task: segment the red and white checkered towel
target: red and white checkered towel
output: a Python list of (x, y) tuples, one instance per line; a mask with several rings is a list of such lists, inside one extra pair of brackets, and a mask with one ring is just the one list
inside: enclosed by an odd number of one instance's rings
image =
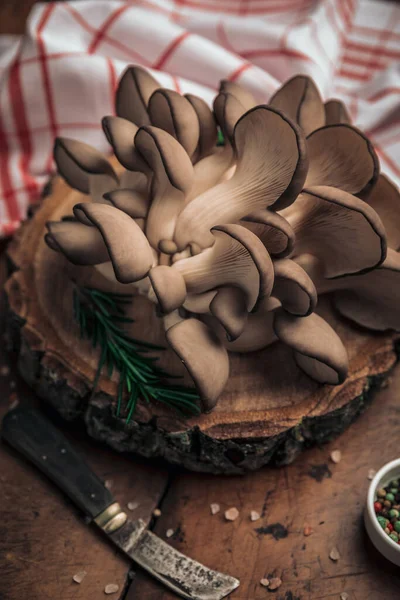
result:
[(30, 203), (36, 202), (53, 166), (52, 149), (55, 136), (75, 137), (106, 151), (109, 147), (101, 130), (100, 119), (114, 112), (114, 91), (119, 77), (127, 64), (135, 63), (148, 67), (164, 86), (200, 95), (211, 104), (221, 78), (237, 81), (252, 91), (260, 102), (266, 102), (278, 85), (294, 74), (307, 73), (315, 79), (324, 97), (339, 97), (345, 101), (356, 124), (372, 138), (381, 160), (382, 169), (395, 181), (400, 181), (400, 6), (394, 3), (365, 0), (138, 0), (131, 2), (116, 0), (82, 0), (36, 4), (28, 21), (26, 34), (21, 38), (0, 37), (0, 235), (10, 235), (25, 216)]

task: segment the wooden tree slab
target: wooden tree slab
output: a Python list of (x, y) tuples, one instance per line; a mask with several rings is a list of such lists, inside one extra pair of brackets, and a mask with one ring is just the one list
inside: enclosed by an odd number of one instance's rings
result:
[[(348, 380), (340, 386), (322, 386), (312, 381), (298, 369), (288, 348), (278, 343), (260, 352), (231, 355), (231, 377), (216, 410), (210, 414), (184, 420), (162, 406), (140, 404), (130, 424), (115, 416), (116, 379), (101, 378), (95, 395), (91, 388), (99, 356), (87, 343), (81, 341), (72, 314), (72, 291), (76, 283), (114, 291), (127, 291), (127, 286), (111, 284), (89, 267), (73, 267), (60, 255), (50, 250), (43, 241), (46, 222), (72, 213), (72, 206), (85, 198), (56, 178), (52, 191), (30, 222), (26, 223), (11, 244), (8, 254), (14, 271), (6, 285), (9, 302), (9, 333), (13, 346), (19, 353), (19, 368), (22, 375), (41, 397), (46, 398), (66, 419), (83, 418), (90, 435), (108, 443), (117, 450), (135, 451), (145, 456), (160, 456), (194, 470), (215, 472), (236, 473), (258, 468), (267, 463), (289, 464), (304, 447), (329, 440), (344, 430), (364, 408), (374, 387), (381, 382), (396, 362), (395, 342), (399, 338), (394, 334), (374, 334), (351, 325), (332, 311), (328, 300), (322, 298), (318, 310), (338, 332), (348, 350), (350, 365)], [(142, 296), (135, 296), (130, 312), (136, 321), (128, 330), (136, 337), (157, 343), (164, 343), (162, 325), (155, 315), (153, 306)], [(171, 372), (184, 375), (186, 383), (191, 384), (182, 365), (171, 350), (162, 353), (161, 364)]]

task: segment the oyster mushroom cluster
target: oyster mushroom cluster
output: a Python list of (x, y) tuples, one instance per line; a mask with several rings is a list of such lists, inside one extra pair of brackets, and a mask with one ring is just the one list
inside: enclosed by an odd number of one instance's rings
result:
[[(348, 368), (347, 352), (335, 330), (315, 312), (318, 294), (330, 293), (338, 310), (348, 318), (373, 330), (400, 329), (400, 313), (397, 302), (400, 279), (400, 194), (386, 177), (379, 175), (379, 164), (371, 142), (352, 125), (343, 103), (333, 99), (324, 104), (314, 82), (306, 76), (296, 76), (281, 87), (266, 105), (257, 105), (252, 95), (235, 83), (223, 80), (212, 111), (202, 99), (162, 88), (145, 69), (130, 66), (121, 78), (116, 97), (117, 115), (103, 118), (103, 130), (120, 165), (116, 172), (106, 156), (86, 144), (67, 138), (56, 139), (54, 155), (59, 171), (69, 184), (89, 197), (74, 207), (74, 218), (48, 223), (47, 244), (76, 265), (92, 265), (108, 278), (135, 287), (157, 305), (157, 313), (164, 321), (167, 341), (188, 370), (200, 394), (205, 412), (214, 408), (229, 376), (229, 352), (257, 351), (278, 340), (291, 347), (298, 367), (318, 382), (335, 385), (344, 382)], [(217, 145), (218, 129), (223, 133), (224, 145)]]

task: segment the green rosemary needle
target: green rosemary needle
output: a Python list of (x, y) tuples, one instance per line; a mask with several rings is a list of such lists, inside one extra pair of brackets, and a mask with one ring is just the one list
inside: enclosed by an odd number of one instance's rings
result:
[(183, 386), (168, 384), (168, 380), (177, 378), (156, 365), (159, 357), (146, 355), (156, 350), (163, 351), (164, 347), (132, 338), (122, 329), (121, 325), (135, 321), (126, 316), (123, 306), (132, 303), (132, 296), (127, 294), (117, 294), (86, 287), (75, 287), (73, 293), (73, 303), (74, 317), (79, 326), (81, 339), (89, 339), (94, 350), (100, 346), (100, 354), (92, 391), (95, 391), (103, 369), (107, 368), (107, 376), (111, 377), (115, 370), (119, 375), (116, 404), (116, 415), (120, 417), (123, 411), (128, 424), (134, 414), (138, 401), (142, 399), (147, 403), (154, 401), (165, 404), (182, 414), (200, 414), (198, 393), (193, 389)]

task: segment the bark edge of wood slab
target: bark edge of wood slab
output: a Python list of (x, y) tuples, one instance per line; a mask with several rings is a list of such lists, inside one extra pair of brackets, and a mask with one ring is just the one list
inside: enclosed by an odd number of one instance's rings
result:
[[(37, 394), (51, 405), (67, 420), (84, 419), (89, 436), (108, 444), (118, 451), (136, 452), (146, 457), (160, 457), (195, 471), (230, 474), (238, 474), (257, 469), (267, 464), (288, 465), (305, 448), (331, 440), (345, 430), (371, 401), (374, 390), (386, 380), (400, 353), (399, 336), (392, 333), (374, 334), (353, 326), (334, 313), (327, 301), (321, 300), (321, 314), (340, 332), (350, 356), (349, 377), (341, 386), (321, 386), (300, 373), (288, 349), (278, 343), (262, 351), (245, 355), (231, 355), (231, 378), (216, 410), (212, 413), (184, 420), (165, 408), (140, 406), (129, 424), (114, 415), (116, 381), (100, 378), (97, 392), (92, 395), (91, 384), (94, 378), (98, 357), (89, 344), (78, 341), (77, 329), (71, 325), (71, 278), (82, 284), (104, 287), (109, 285), (86, 267), (73, 267), (43, 243), (45, 222), (71, 213), (72, 206), (86, 198), (56, 178), (51, 191), (33, 217), (21, 227), (8, 248), (10, 276), (6, 284), (8, 302), (7, 333), (10, 349), (17, 353), (19, 372)], [(142, 296), (135, 298), (135, 315), (144, 338), (159, 343), (162, 330), (152, 308)], [(182, 367), (171, 352), (165, 353), (166, 367), (179, 372)]]

